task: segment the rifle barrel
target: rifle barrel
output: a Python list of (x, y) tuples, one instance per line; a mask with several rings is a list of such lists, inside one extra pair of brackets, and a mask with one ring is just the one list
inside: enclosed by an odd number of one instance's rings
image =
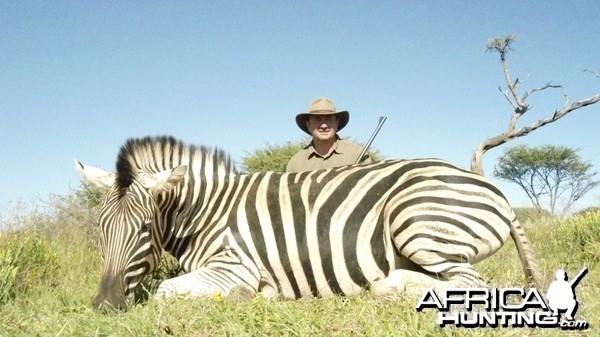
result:
[(374, 139), (383, 125), (387, 118), (387, 116), (380, 116), (378, 124), (374, 132), (371, 136), (368, 142), (364, 146), (362, 151), (358, 157), (355, 163), (359, 163), (370, 147)]

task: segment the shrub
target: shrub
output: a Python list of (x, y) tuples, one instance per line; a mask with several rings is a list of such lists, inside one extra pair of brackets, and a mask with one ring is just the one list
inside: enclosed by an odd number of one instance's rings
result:
[(534, 223), (538, 223), (542, 221), (540, 220), (551, 218), (552, 216), (550, 212), (545, 210), (541, 211), (541, 212), (537, 209), (532, 207), (526, 208), (528, 207), (522, 207), (520, 208), (515, 208), (513, 209), (517, 218), (521, 224)]
[(557, 237), (561, 239), (569, 253), (569, 257), (574, 260), (582, 260), (586, 263), (596, 263), (600, 262), (600, 210), (593, 212), (588, 212), (580, 214), (560, 223), (556, 231)]
[(15, 258), (18, 253), (15, 252), (13, 248), (9, 248), (2, 245), (0, 249), (0, 305), (4, 304), (15, 296), (14, 289), (16, 277), (18, 270), (17, 261), (15, 261)]
[(54, 285), (59, 267), (59, 260), (58, 255), (48, 242), (40, 237), (35, 231), (23, 229), (11, 232), (7, 234), (3, 234), (0, 241), (0, 261), (2, 262), (0, 266), (0, 304), (3, 304), (18, 295), (25, 293), (39, 285)]
[(285, 172), (287, 164), (290, 159), (294, 154), (302, 149), (305, 145), (309, 143), (309, 138), (305, 137), (303, 140), (292, 142), (289, 141), (282, 145), (277, 145), (267, 144), (265, 149), (258, 149), (251, 153), (247, 153), (242, 159), (242, 171), (249, 173), (253, 173), (267, 171)]
[(575, 216), (587, 214), (586, 213), (600, 212), (600, 206), (591, 206), (584, 209), (580, 210), (575, 213)]
[(43, 201), (45, 206), (36, 207), (36, 211), (28, 211), (22, 202), (18, 203), (16, 208), (11, 211), (11, 217), (2, 220), (0, 224), (0, 279), (0, 305), (4, 304), (18, 296), (30, 293), (36, 288), (47, 287), (54, 288), (60, 281), (62, 274), (68, 274), (70, 266), (81, 261), (82, 251), (97, 251), (98, 229), (94, 224), (98, 207), (97, 199), (101, 197), (92, 189), (83, 189), (66, 196), (50, 195), (47, 201)]

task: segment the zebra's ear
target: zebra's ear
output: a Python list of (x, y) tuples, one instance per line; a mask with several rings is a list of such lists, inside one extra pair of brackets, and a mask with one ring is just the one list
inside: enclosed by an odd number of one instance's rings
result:
[(147, 176), (142, 180), (145, 187), (149, 189), (152, 194), (157, 194), (168, 191), (175, 187), (178, 183), (182, 181), (187, 170), (187, 165), (181, 165), (175, 168), (166, 170)]
[(95, 167), (83, 165), (80, 161), (74, 160), (75, 169), (80, 176), (82, 176), (83, 180), (86, 185), (90, 185), (106, 189), (110, 188), (114, 184), (115, 180), (115, 174)]

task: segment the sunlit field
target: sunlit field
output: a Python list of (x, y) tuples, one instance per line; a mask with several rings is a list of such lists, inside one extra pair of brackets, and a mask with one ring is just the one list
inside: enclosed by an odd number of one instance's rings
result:
[[(137, 303), (126, 312), (104, 313), (93, 311), (91, 301), (97, 289), (101, 271), (101, 261), (97, 243), (98, 232), (94, 226), (95, 202), (80, 191), (65, 197), (51, 197), (48, 207), (42, 211), (12, 212), (10, 217), (1, 218), (0, 253), (0, 336), (322, 336), (516, 336), (529, 335), (544, 336), (565, 335), (560, 329), (509, 328), (470, 329), (451, 327), (440, 328), (436, 323), (437, 311), (428, 309), (418, 313), (415, 309), (417, 298), (380, 299), (367, 292), (359, 296), (306, 299), (294, 301), (267, 300), (260, 297), (242, 301), (217, 295), (202, 298), (161, 301), (153, 299), (151, 295), (160, 279), (177, 272), (173, 260), (165, 260), (160, 270), (147, 277), (136, 295)], [(571, 277), (586, 265), (590, 270), (575, 289), (580, 306), (575, 319), (588, 321), (590, 327), (577, 335), (597, 336), (600, 322), (600, 302), (598, 298), (600, 286), (600, 211), (581, 214), (568, 219), (554, 219), (519, 212), (536, 255), (537, 261), (544, 275), (543, 294), (559, 268), (565, 269)], [(492, 287), (524, 286), (524, 277), (513, 242), (509, 240), (502, 250), (476, 267)]]

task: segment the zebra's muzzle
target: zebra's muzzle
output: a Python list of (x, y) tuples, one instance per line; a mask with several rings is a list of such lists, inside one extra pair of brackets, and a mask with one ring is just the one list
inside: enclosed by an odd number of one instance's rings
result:
[(99, 287), (99, 291), (92, 301), (93, 308), (97, 310), (106, 311), (111, 311), (120, 310), (125, 311), (127, 308), (127, 296), (125, 293), (124, 281), (121, 275), (115, 275), (117, 276), (103, 277)]

